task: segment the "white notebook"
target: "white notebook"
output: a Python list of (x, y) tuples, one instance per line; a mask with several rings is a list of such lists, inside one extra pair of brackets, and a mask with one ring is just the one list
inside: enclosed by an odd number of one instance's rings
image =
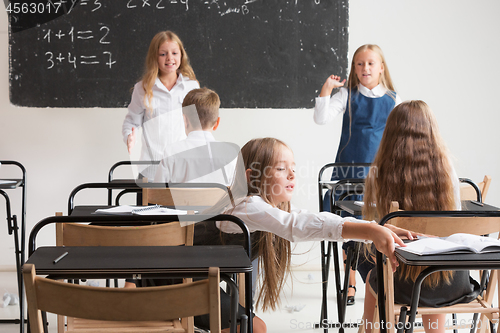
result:
[(407, 247), (400, 247), (401, 250), (419, 255), (442, 254), (469, 253), (477, 253), (500, 252), (500, 240), (493, 238), (461, 233), (457, 233), (446, 237), (423, 237), (418, 239), (418, 240), (406, 243)]
[(170, 209), (171, 208), (162, 207), (158, 205), (148, 206), (136, 206), (123, 205), (105, 209), (97, 209), (94, 214), (115, 215), (128, 215), (132, 214), (139, 215), (186, 215), (188, 211), (184, 210)]

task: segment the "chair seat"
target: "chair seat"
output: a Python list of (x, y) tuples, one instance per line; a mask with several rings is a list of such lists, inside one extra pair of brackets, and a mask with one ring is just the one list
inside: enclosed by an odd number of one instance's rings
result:
[(177, 319), (170, 321), (134, 321), (130, 322), (112, 321), (91, 320), (78, 318), (74, 318), (68, 317), (68, 331), (65, 333), (78, 332), (80, 333), (85, 332), (91, 333), (98, 332), (165, 332), (185, 333), (186, 331), (182, 326), (181, 322)]
[[(464, 303), (456, 304), (451, 306), (439, 308), (429, 307), (418, 307), (418, 314), (428, 314), (451, 313), (481, 313), (490, 314), (494, 314), (491, 319), (495, 320), (495, 317), (498, 322), (498, 318), (499, 307), (491, 307), (491, 304), (485, 301), (480, 297), (473, 301), (469, 303)], [(394, 308), (397, 312), (396, 315), (399, 315), (399, 309), (403, 306), (407, 306), (409, 309), (409, 305), (398, 304), (394, 304)]]

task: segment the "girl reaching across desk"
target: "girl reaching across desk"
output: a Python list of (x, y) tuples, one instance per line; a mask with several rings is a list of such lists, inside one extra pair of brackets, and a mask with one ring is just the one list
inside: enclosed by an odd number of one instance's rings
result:
[[(190, 63), (182, 42), (176, 34), (170, 31), (162, 31), (155, 35), (150, 44), (145, 63), (145, 72), (141, 81), (135, 84), (131, 101), (128, 107), (128, 112), (123, 123), (122, 132), (129, 154), (136, 143), (138, 128), (143, 127), (142, 148), (140, 160), (147, 161), (159, 161), (163, 156), (163, 151), (166, 145), (185, 139), (184, 124), (182, 114), (182, 103), (184, 98), (189, 91), (200, 87)], [(155, 175), (156, 165), (140, 171), (142, 176), (152, 180)]]
[[(321, 126), (328, 123), (343, 112), (341, 137), (335, 160), (336, 163), (371, 163), (378, 149), (387, 118), (392, 109), (402, 101), (396, 93), (383, 52), (378, 45), (366, 44), (358, 48), (353, 55), (350, 74), (345, 87), (346, 80), (341, 81), (340, 76), (334, 75), (329, 76), (322, 87), (320, 94), (316, 99), (314, 111), (314, 121)], [(369, 168), (353, 168), (347, 169), (334, 168), (331, 180), (337, 180), (347, 178), (365, 178)], [(364, 282), (369, 271), (374, 267), (370, 262), (360, 256), (357, 268)], [(355, 271), (351, 271), (349, 282), (347, 305), (353, 305), (356, 285)], [(355, 246), (353, 242), (343, 243), (344, 257), (345, 261), (348, 248)], [(324, 210), (330, 211), (329, 191), (324, 200)], [(363, 200), (361, 195), (349, 196), (349, 200)], [(332, 91), (337, 88), (341, 89), (331, 97)], [(342, 193), (335, 193), (335, 201), (339, 198)]]
[[(447, 150), (438, 130), (437, 123), (428, 105), (422, 101), (408, 101), (396, 106), (389, 116), (379, 148), (366, 182), (363, 213), (366, 219), (379, 219), (389, 213), (391, 201), (398, 201), (400, 209), (417, 211), (460, 210), (460, 194), (458, 178), (452, 166)], [(479, 290), (477, 282), (471, 279), (468, 271), (446, 271), (433, 273), (423, 281), (419, 306), (435, 307), (446, 306), (458, 303), (468, 303), (477, 297)], [(396, 303), (409, 304), (413, 283), (418, 275), (426, 267), (400, 264), (394, 275), (394, 291)], [(366, 287), (364, 319), (365, 323), (372, 323), (376, 299), (376, 271), (372, 270), (368, 275)], [(445, 314), (422, 316), (426, 332), (444, 332)], [(366, 332), (371, 333), (371, 326), (366, 324)]]
[[(280, 140), (272, 138), (250, 140), (241, 150), (245, 168), (245, 176), (236, 178), (236, 182), (243, 180), (248, 189), (248, 196), (226, 212), (235, 215), (244, 221), (251, 233), (253, 259), (259, 257), (259, 267), (262, 274), (261, 288), (257, 298), (257, 306), (261, 305), (263, 310), (270, 309), (275, 310), (279, 304), (279, 296), (290, 269), (291, 253), (290, 243), (299, 241), (356, 239), (364, 241), (372, 241), (378, 250), (387, 255), (393, 264), (398, 265), (394, 253), (394, 243), (404, 246), (398, 235), (413, 238), (408, 231), (390, 226), (386, 228), (370, 222), (348, 217), (344, 218), (328, 212), (313, 213), (293, 207), (290, 201), (296, 185), (294, 156), (289, 147)], [(240, 229), (230, 222), (199, 222), (195, 227), (194, 244), (239, 244), (243, 238)]]

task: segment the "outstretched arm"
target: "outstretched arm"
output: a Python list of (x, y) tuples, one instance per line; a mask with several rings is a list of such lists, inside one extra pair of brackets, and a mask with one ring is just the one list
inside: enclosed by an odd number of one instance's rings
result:
[(342, 236), (345, 239), (362, 239), (371, 240), (379, 252), (380, 252), (387, 256), (391, 263), (394, 271), (399, 264), (394, 254), (394, 242), (402, 246), (406, 246), (397, 234), (389, 229), (374, 223), (366, 223), (344, 222)]

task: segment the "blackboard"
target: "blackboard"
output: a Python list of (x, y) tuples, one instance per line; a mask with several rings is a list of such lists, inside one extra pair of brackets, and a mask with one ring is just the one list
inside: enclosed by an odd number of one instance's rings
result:
[(348, 21), (348, 0), (111, 0), (21, 1), (9, 1), (10, 100), (13, 105), (32, 107), (126, 107), (130, 101), (132, 87), (141, 77), (148, 47), (152, 37), (160, 30), (172, 30), (179, 35), (185, 46), (200, 85), (214, 89), (221, 96), (222, 108), (308, 108), (314, 106), (314, 100), (328, 75), (335, 74), (345, 77), (347, 69)]

